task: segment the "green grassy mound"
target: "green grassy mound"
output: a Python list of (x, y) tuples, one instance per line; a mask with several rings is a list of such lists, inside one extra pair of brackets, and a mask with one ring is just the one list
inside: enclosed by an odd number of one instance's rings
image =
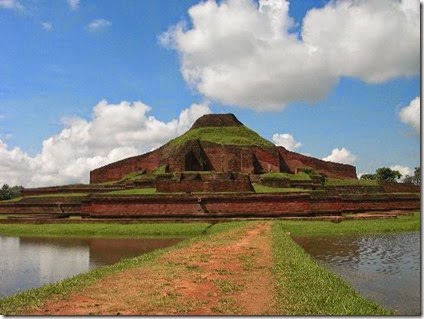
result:
[(230, 126), (228, 127), (201, 127), (190, 130), (184, 134), (168, 142), (167, 146), (174, 147), (179, 147), (192, 140), (197, 140), (214, 143), (221, 145), (253, 146), (251, 145), (266, 147), (274, 147), (275, 145), (269, 141), (263, 138), (255, 132), (244, 126)]

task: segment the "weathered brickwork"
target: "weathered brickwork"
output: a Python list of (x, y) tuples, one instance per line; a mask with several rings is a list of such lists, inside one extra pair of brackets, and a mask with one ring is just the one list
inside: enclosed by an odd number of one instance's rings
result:
[(239, 194), (238, 196), (226, 195), (170, 195), (135, 197), (94, 197), (90, 200), (82, 203), (82, 212), (91, 217), (115, 218), (120, 217), (140, 218), (155, 217), (176, 217), (180, 218), (189, 217), (209, 218), (218, 217), (257, 217), (310, 216), (326, 214), (340, 214), (346, 212), (384, 211), (393, 210), (412, 210), (420, 208), (420, 197), (413, 194), (401, 196), (390, 194), (382, 197), (360, 196), (353, 198), (334, 197), (330, 198), (311, 198), (309, 194), (255, 194), (245, 195)]
[[(66, 213), (79, 213), (86, 217), (97, 218), (187, 218), (242, 217), (263, 217), (310, 216), (334, 214), (338, 215), (347, 212), (357, 213), (371, 211), (382, 211), (399, 210), (412, 211), (420, 208), (420, 194), (398, 194), (339, 196), (316, 198), (306, 193), (290, 194), (244, 194), (240, 193), (235, 196), (231, 194), (198, 194), (194, 195), (190, 194), (145, 196), (103, 196), (95, 195), (80, 202), (71, 203), (61, 202), (62, 210)], [(29, 203), (0, 203), (0, 214), (35, 214), (52, 213), (61, 214), (61, 210), (57, 203)]]
[(308, 167), (313, 169), (317, 172), (331, 178), (348, 179), (352, 179), (356, 178), (356, 168), (351, 165), (335, 163), (321, 160), (286, 150), (284, 147), (278, 147), (278, 150), (285, 165), (288, 169), (290, 173), (296, 173), (299, 168)]
[[(282, 147), (270, 146), (220, 145), (200, 140), (190, 140), (178, 148), (174, 148), (166, 144), (162, 147), (149, 153), (129, 158), (101, 167), (90, 172), (90, 183), (99, 183), (119, 180), (131, 172), (142, 171), (150, 172), (161, 166), (166, 166), (170, 172), (197, 171), (238, 172), (248, 174), (257, 174), (269, 172), (279, 172), (296, 173), (298, 168), (309, 167), (329, 177), (340, 178), (356, 178), (356, 170), (354, 166), (328, 162), (289, 151)], [(231, 114), (225, 115), (207, 115), (196, 121), (192, 128), (204, 127), (235, 126), (243, 125)]]

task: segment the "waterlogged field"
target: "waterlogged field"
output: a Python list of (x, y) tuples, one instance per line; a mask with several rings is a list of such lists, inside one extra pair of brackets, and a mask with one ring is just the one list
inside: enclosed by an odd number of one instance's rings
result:
[(40, 225), (0, 225), (0, 235), (26, 236), (62, 236), (129, 237), (183, 237), (188, 238), (174, 246), (157, 250), (107, 266), (101, 267), (62, 281), (5, 298), (0, 300), (0, 314), (79, 314), (221, 314), (340, 315), (378, 315), (395, 313), (365, 298), (339, 277), (320, 265), (291, 239), (291, 235), (330, 235), (408, 231), (420, 230), (420, 218), (417, 212), (412, 216), (407, 216), (392, 220), (370, 220), (344, 221), (338, 224), (312, 221), (260, 221), (219, 223), (214, 225), (205, 223), (156, 224)]

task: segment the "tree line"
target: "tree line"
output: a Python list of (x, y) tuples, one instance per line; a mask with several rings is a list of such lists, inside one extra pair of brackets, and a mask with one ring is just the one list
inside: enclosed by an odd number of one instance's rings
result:
[(397, 182), (400, 178), (402, 183), (409, 183), (417, 185), (420, 185), (421, 179), (421, 172), (420, 167), (415, 167), (414, 172), (412, 176), (406, 175), (401, 180), (402, 175), (398, 170), (393, 170), (387, 167), (378, 168), (374, 174), (364, 174), (359, 178), (362, 180), (374, 180), (390, 182)]
[(21, 190), (24, 188), (21, 186), (15, 186), (11, 187), (7, 184), (3, 184), (2, 188), (0, 190), (0, 200), (9, 200), (17, 197), (20, 196)]

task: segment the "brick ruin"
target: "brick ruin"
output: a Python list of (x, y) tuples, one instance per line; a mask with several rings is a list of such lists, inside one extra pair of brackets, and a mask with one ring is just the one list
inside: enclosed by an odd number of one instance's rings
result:
[[(296, 153), (274, 145), (254, 134), (255, 142), (233, 145), (229, 143), (217, 143), (198, 134), (193, 139), (183, 135), (182, 143), (176, 144), (174, 140), (151, 152), (119, 161), (90, 171), (90, 185), (73, 185), (26, 189), (22, 190), (23, 200), (0, 203), (0, 215), (26, 215), (19, 222), (46, 222), (50, 217), (52, 221), (59, 219), (69, 222), (75, 222), (71, 215), (82, 216), (81, 222), (112, 219), (123, 221), (136, 219), (169, 220), (279, 217), (300, 217), (341, 216), (346, 213), (380, 212), (385, 216), (394, 216), (402, 211), (407, 212), (420, 208), (420, 186), (382, 182), (375, 185), (344, 185), (334, 186), (322, 184), (322, 176), (341, 179), (356, 179), (356, 170), (354, 166), (328, 162)], [(238, 127), (244, 129), (243, 124), (232, 114), (202, 116), (193, 125), (188, 134), (196, 130)], [(251, 183), (259, 184), (263, 187), (300, 188), (299, 192), (256, 193)], [(271, 172), (295, 174), (306, 169), (315, 171), (308, 180), (283, 178), (274, 174), (262, 175)], [(114, 191), (124, 191), (129, 188), (154, 188), (157, 193), (148, 195), (109, 194)], [(0, 223), (14, 222), (13, 217), (0, 219)], [(134, 173), (139, 179), (127, 179)]]
[[(119, 180), (128, 174), (135, 172), (143, 172), (150, 173), (162, 166), (168, 172), (204, 171), (228, 173), (240, 173), (248, 175), (261, 174), (271, 172), (297, 173), (299, 169), (307, 167), (326, 177), (344, 179), (356, 179), (356, 170), (355, 166), (330, 162), (289, 151), (283, 147), (274, 145), (266, 140), (267, 145), (243, 145), (219, 144), (198, 138), (189, 140), (177, 148), (172, 146), (172, 141), (153, 151), (145, 154), (124, 159), (96, 169), (90, 172), (90, 183), (101, 183)], [(201, 128), (214, 128), (218, 130), (222, 127), (245, 127), (233, 114), (211, 114), (200, 117), (193, 125), (189, 131)], [(223, 189), (217, 185), (218, 191)]]

